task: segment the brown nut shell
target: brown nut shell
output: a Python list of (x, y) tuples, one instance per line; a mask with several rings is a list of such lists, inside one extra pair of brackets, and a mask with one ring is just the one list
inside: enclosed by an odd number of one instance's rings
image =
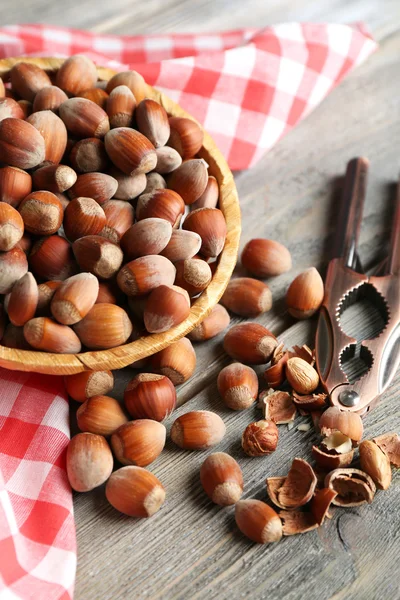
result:
[(72, 248), (76, 259), (81, 269), (91, 273), (102, 279), (109, 279), (117, 273), (123, 261), (123, 253), (118, 245), (105, 238), (98, 235), (90, 235), (77, 239), (73, 244)]
[(66, 376), (64, 379), (67, 391), (70, 397), (79, 402), (84, 402), (89, 398), (95, 396), (108, 394), (112, 389), (114, 385), (114, 378), (111, 371), (84, 371), (84, 372)]
[[(212, 274), (211, 269), (207, 262), (196, 257), (175, 263), (176, 271), (176, 275), (175, 284), (178, 285), (187, 291), (191, 297), (195, 296), (203, 291), (209, 284), (212, 278)], [(220, 311), (225, 315), (226, 326), (228, 325), (230, 320), (227, 312)]]
[(163, 375), (158, 375), (150, 373), (141, 373), (135, 377), (130, 381), (125, 389), (124, 396), (124, 403), (130, 415), (135, 419), (151, 419), (155, 421), (162, 421), (172, 413), (176, 405), (176, 390), (169, 378)]
[(294, 421), (296, 414), (296, 407), (293, 402), (293, 398), (289, 393), (281, 391), (276, 391), (264, 397), (264, 417), (272, 420), (277, 424), (285, 424)]
[(164, 447), (166, 439), (166, 429), (164, 425), (158, 422), (148, 419), (136, 419), (120, 426), (113, 434), (111, 438), (111, 446), (118, 461), (125, 465), (133, 465), (143, 467), (152, 463), (161, 453)]
[(80, 140), (73, 145), (69, 155), (69, 160), (71, 165), (76, 172), (80, 173), (97, 172), (101, 172), (106, 170), (108, 165), (108, 159), (103, 141), (97, 138), (86, 138), (81, 140)]
[(173, 171), (179, 167), (182, 163), (182, 159), (178, 152), (172, 148), (168, 146), (164, 146), (162, 147), (156, 148), (157, 162), (155, 169), (156, 172), (160, 174), (167, 174)]
[(170, 133), (170, 127), (167, 114), (164, 108), (156, 101), (150, 98), (146, 98), (138, 104), (135, 114), (135, 117), (138, 129), (142, 134), (148, 138), (155, 148), (158, 148), (164, 146), (168, 140)]
[(192, 231), (200, 235), (202, 242), (200, 253), (207, 258), (216, 258), (222, 251), (224, 247), (227, 232), (225, 219), (223, 213), (219, 209), (201, 208), (189, 213), (184, 222), (183, 227), (185, 230)]
[(24, 326), (24, 335), (27, 342), (36, 349), (54, 353), (71, 353), (73, 354), (81, 352), (81, 343), (77, 335), (70, 327), (59, 324), (46, 317), (37, 317), (26, 322)]
[(25, 117), (23, 109), (19, 103), (14, 99), (10, 97), (2, 97), (0, 100), (0, 121), (5, 120), (3, 119), (9, 118), (24, 119)]
[(261, 501), (253, 499), (247, 499), (238, 501), (235, 507), (235, 518), (237, 526), (244, 535), (255, 542), (265, 544), (279, 541), (282, 536), (282, 525), (281, 520), (276, 512), (269, 506)]
[(279, 275), (290, 270), (292, 265), (291, 257), (289, 252), (285, 246), (278, 242), (267, 239), (252, 239), (244, 247), (241, 258), (242, 265), (251, 273), (255, 276), (260, 278), (271, 277)]
[(45, 155), (43, 160), (53, 164), (57, 164), (61, 162), (63, 156), (67, 146), (67, 131), (64, 123), (55, 113), (49, 110), (46, 110), (33, 113), (28, 117), (26, 122), (32, 125), (40, 133), (44, 140), (45, 144)]
[(207, 185), (202, 195), (191, 205), (191, 209), (195, 210), (199, 208), (216, 208), (218, 203), (219, 197), (219, 185), (215, 177), (209, 174)]
[(296, 277), (289, 286), (286, 296), (286, 303), (288, 308), (288, 312), (294, 317), (298, 319), (306, 319), (315, 314), (322, 304), (324, 297), (324, 286), (322, 278), (315, 268), (311, 267)]
[(254, 370), (247, 366), (240, 363), (234, 363), (227, 366), (221, 370), (218, 376), (217, 383), (218, 390), (226, 405), (233, 410), (241, 410), (246, 409), (253, 405), (257, 397), (258, 391), (258, 377)]
[(137, 102), (141, 102), (145, 98), (147, 94), (147, 86), (144, 79), (142, 75), (132, 69), (131, 71), (126, 71), (120, 72), (113, 76), (108, 82), (106, 86), (106, 92), (110, 94), (114, 88), (118, 86), (123, 85), (127, 86), (131, 91), (136, 99)]
[(106, 437), (111, 435), (122, 425), (128, 421), (127, 417), (118, 401), (111, 397), (103, 395), (96, 395), (84, 401), (78, 409), (76, 415), (78, 427), (82, 431), (102, 435)]
[(272, 295), (268, 286), (259, 280), (243, 277), (231, 279), (220, 301), (227, 309), (237, 315), (248, 318), (254, 318), (270, 310), (272, 306)]
[(191, 341), (202, 342), (217, 336), (229, 326), (230, 322), (230, 318), (228, 313), (222, 305), (218, 304), (213, 307), (213, 308), (207, 317), (198, 325), (187, 334), (187, 336)]
[(95, 303), (98, 295), (99, 286), (97, 278), (90, 273), (80, 273), (63, 281), (57, 289), (51, 301), (51, 308), (52, 316), (60, 323), (67, 325), (72, 325), (84, 318)]
[(103, 484), (110, 477), (113, 467), (113, 459), (111, 451), (107, 442), (104, 437), (90, 433), (80, 433), (73, 437), (68, 444), (66, 459), (66, 467), (68, 479), (71, 486), (75, 491), (84, 492), (89, 491)]
[(156, 255), (149, 255), (134, 260), (124, 265), (117, 275), (117, 282), (121, 290), (129, 296), (143, 295), (148, 293), (161, 285), (173, 285), (176, 271), (174, 266), (169, 260), (162, 256)]
[(77, 267), (73, 255), (71, 246), (67, 240), (57, 235), (42, 238), (35, 243), (29, 255), (29, 262), (32, 272), (37, 276), (45, 280), (63, 280), (76, 273)]
[(57, 113), (60, 105), (69, 98), (68, 97), (63, 90), (56, 86), (50, 85), (44, 87), (37, 92), (33, 101), (33, 112), (43, 111), (46, 110), (50, 110)]
[(15, 118), (4, 118), (0, 123), (0, 151), (1, 161), (7, 165), (23, 169), (31, 169), (38, 166), (45, 160), (46, 152), (45, 141), (41, 133), (32, 125), (28, 122)]
[(15, 283), (10, 294), (7, 308), (8, 316), (12, 324), (16, 326), (23, 326), (24, 324), (35, 316), (38, 300), (38, 287), (35, 279), (32, 274), (28, 272), (20, 279)]
[(119, 243), (121, 238), (125, 233), (134, 223), (134, 210), (131, 204), (124, 201), (112, 199), (106, 202), (102, 205), (106, 218), (106, 223), (100, 234), (101, 236), (106, 238), (115, 243)]
[(233, 326), (226, 334), (224, 340), (224, 348), (228, 355), (237, 360), (246, 364), (262, 364), (269, 361), (275, 348), (277, 345), (277, 341), (275, 337), (270, 331), (259, 323), (243, 323)]
[(73, 327), (75, 331), (84, 345), (90, 349), (96, 350), (112, 348), (124, 344), (129, 338), (132, 332), (133, 326), (126, 312), (120, 307), (113, 304), (102, 303), (95, 304), (85, 317)]
[(25, 253), (20, 248), (16, 247), (6, 252), (0, 252), (0, 294), (7, 294), (11, 291), (14, 284), (28, 272), (28, 262)]
[(74, 185), (69, 189), (68, 194), (71, 199), (78, 197), (86, 197), (91, 198), (98, 202), (101, 205), (112, 198), (118, 187), (118, 182), (111, 176), (104, 173), (91, 172), (79, 175)]
[(61, 66), (58, 70), (56, 76), (56, 85), (63, 90), (70, 96), (75, 96), (86, 89), (94, 87), (97, 81), (97, 70), (95, 65), (91, 59), (86, 56), (77, 54), (68, 58)]
[(30, 194), (21, 202), (18, 208), (24, 222), (26, 230), (36, 235), (50, 235), (56, 233), (62, 224), (64, 210), (61, 203), (54, 193), (47, 191), (37, 191)]
[(181, 155), (183, 159), (188, 159), (193, 157), (202, 147), (204, 135), (203, 131), (197, 123), (191, 119), (183, 117), (169, 117), (170, 131), (170, 136), (167, 142), (168, 146), (172, 147)]
[(173, 262), (173, 263), (191, 258), (197, 254), (200, 249), (202, 242), (200, 236), (196, 233), (179, 229), (174, 229), (172, 233), (171, 237), (166, 247), (162, 250), (161, 254)]
[(185, 210), (185, 206), (182, 197), (172, 190), (166, 189), (157, 189), (148, 194), (142, 194), (139, 198), (137, 203), (136, 214), (138, 221), (149, 218), (160, 218), (166, 220), (171, 223), (172, 227), (178, 227)]
[(243, 478), (241, 469), (236, 460), (226, 453), (218, 452), (208, 456), (202, 464), (200, 470), (200, 480), (204, 490), (211, 500), (216, 504), (223, 506), (227, 506), (232, 505), (238, 502), (243, 492)]
[(325, 486), (337, 492), (337, 496), (333, 499), (332, 504), (343, 507), (352, 507), (361, 505), (367, 503), (371, 503), (375, 495), (376, 487), (372, 479), (368, 474), (361, 470), (353, 468), (340, 468), (332, 471), (325, 477)]
[(46, 190), (55, 194), (57, 193), (61, 193), (73, 186), (77, 178), (75, 171), (71, 168), (65, 165), (47, 165), (36, 170), (32, 176), (34, 188), (38, 190)]
[(146, 329), (149, 333), (161, 333), (167, 331), (181, 323), (189, 316), (190, 310), (190, 299), (188, 294), (185, 290), (174, 285), (161, 285), (151, 291), (146, 301), (143, 318)]
[(200, 411), (192, 411), (184, 414), (177, 418), (172, 425), (170, 435), (173, 442), (181, 448), (191, 450), (200, 450), (208, 448), (217, 444), (222, 440), (226, 432), (226, 428), (224, 423), (220, 416), (213, 412), (204, 410)]
[(372, 439), (377, 444), (382, 451), (386, 453), (392, 465), (400, 469), (400, 439), (398, 434), (393, 432), (385, 433)]
[(127, 127), (131, 126), (133, 115), (136, 105), (136, 100), (130, 89), (124, 85), (116, 87), (111, 91), (107, 100), (105, 109), (109, 117), (111, 128), (122, 127)]
[(312, 454), (314, 459), (318, 466), (326, 471), (330, 471), (335, 469), (342, 468), (346, 467), (350, 465), (354, 457), (354, 450), (344, 453), (331, 453), (323, 449), (323, 447), (314, 445), (312, 448)]
[(21, 239), (24, 233), (24, 223), (22, 218), (18, 211), (14, 207), (9, 204), (4, 202), (0, 202), (0, 251), (7, 252), (16, 246)]
[(7, 203), (16, 208), (17, 208), (19, 204), (32, 190), (32, 179), (30, 174), (23, 170), (12, 166), (6, 166), (0, 169), (0, 201)]
[(185, 337), (165, 348), (151, 357), (151, 365), (152, 369), (168, 377), (175, 386), (181, 384), (190, 379), (195, 370), (196, 364), (196, 354), (192, 345), (189, 339)]
[(282, 530), (283, 536), (288, 536), (306, 533), (318, 527), (318, 524), (313, 514), (309, 512), (304, 512), (288, 510), (282, 510), (278, 513), (282, 523)]
[(384, 490), (388, 489), (391, 483), (392, 477), (390, 462), (388, 457), (374, 441), (366, 440), (359, 445), (359, 452), (361, 469), (369, 475), (373, 480), (378, 488)]
[(154, 513), (158, 511), (165, 499), (165, 491), (159, 480), (151, 473), (140, 467), (132, 466), (126, 466), (114, 472), (111, 476), (107, 483), (105, 492), (108, 501), (115, 509), (129, 516), (141, 518), (151, 517)]
[(20, 62), (13, 66), (10, 72), (10, 79), (13, 92), (15, 92), (23, 99), (32, 102), (39, 91), (47, 86), (51, 86), (51, 81), (46, 72), (35, 64)]
[(143, 256), (159, 254), (167, 245), (172, 235), (172, 227), (171, 223), (163, 219), (157, 218), (148, 218), (137, 222), (130, 227), (124, 234), (121, 239), (121, 247), (127, 260), (130, 261)]
[(85, 98), (74, 97), (76, 98), (71, 98), (60, 105), (59, 110), (60, 117), (67, 128), (70, 135), (79, 138), (89, 138), (93, 137), (102, 139), (110, 130), (110, 125), (107, 113), (97, 104)]
[(82, 237), (94, 235), (98, 235), (103, 229), (106, 223), (106, 216), (103, 208), (93, 199), (89, 197), (77, 197), (70, 201), (65, 210), (63, 224), (66, 237), (73, 242)]
[(151, 172), (155, 167), (157, 162), (157, 157), (153, 144), (144, 136), (139, 132), (133, 129), (126, 127), (119, 127), (109, 131), (105, 136), (105, 145), (106, 151), (113, 164), (124, 173), (131, 176), (135, 174)]

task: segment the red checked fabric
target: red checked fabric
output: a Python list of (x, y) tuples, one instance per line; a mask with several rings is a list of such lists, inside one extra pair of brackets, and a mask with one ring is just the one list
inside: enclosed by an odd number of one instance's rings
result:
[(59, 377), (14, 372), (0, 369), (0, 600), (11, 600), (22, 599), (47, 600), (71, 598), (75, 576), (76, 556), (75, 529), (73, 515), (72, 496), (65, 469), (65, 452), (69, 439), (69, 409), (63, 379)]
[[(197, 118), (212, 135), (233, 169), (244, 169), (251, 166), (286, 133), (311, 111), (345, 75), (369, 56), (378, 47), (362, 25), (308, 24), (288, 23), (257, 30), (244, 30), (213, 34), (116, 37), (41, 25), (0, 27), (0, 57), (29, 55), (66, 56), (79, 52), (89, 55), (99, 64), (120, 70), (131, 68), (140, 71), (148, 82), (161, 89)], [(0, 369), (0, 600), (66, 600), (72, 598), (76, 559), (75, 533), (72, 508), (72, 497), (65, 471), (65, 452), (69, 437), (68, 406), (62, 379), (48, 376), (23, 374)]]
[(19, 56), (29, 54), (48, 56), (65, 56), (79, 52), (88, 54), (98, 63), (118, 69), (132, 68), (142, 73), (147, 82), (162, 90), (202, 123), (212, 136), (234, 170), (249, 168), (284, 135), (319, 104), (332, 88), (340, 82), (346, 74), (368, 57), (378, 47), (362, 24), (348, 25), (328, 24), (286, 23), (259, 30), (244, 30), (212, 34), (190, 35), (130, 36), (120, 37), (46, 26), (10, 26), (0, 28), (0, 56)]

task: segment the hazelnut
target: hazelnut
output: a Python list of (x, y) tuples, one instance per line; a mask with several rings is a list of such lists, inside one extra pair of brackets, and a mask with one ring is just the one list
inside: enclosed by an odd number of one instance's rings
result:
[(75, 331), (84, 345), (93, 350), (111, 348), (125, 344), (132, 332), (132, 324), (125, 310), (118, 306), (111, 304), (101, 303), (94, 305), (84, 318), (73, 327)]
[(105, 173), (93, 172), (85, 173), (79, 175), (74, 185), (69, 189), (68, 193), (71, 199), (78, 197), (85, 197), (92, 198), (101, 205), (112, 198), (118, 187), (118, 182), (111, 176)]
[(226, 453), (218, 452), (208, 456), (203, 463), (200, 470), (200, 479), (204, 490), (211, 500), (216, 504), (223, 506), (227, 506), (237, 503), (243, 492), (243, 478), (241, 469), (236, 460)]
[(280, 540), (282, 536), (282, 523), (277, 513), (269, 506), (261, 501), (253, 499), (247, 499), (238, 501), (235, 507), (235, 518), (237, 526), (243, 534), (254, 542), (262, 544), (276, 542)]
[(169, 117), (170, 130), (170, 134), (167, 145), (173, 148), (181, 155), (184, 160), (192, 157), (198, 153), (202, 146), (204, 135), (203, 131), (197, 123), (191, 119), (183, 117)]
[(124, 403), (130, 415), (135, 419), (152, 419), (156, 421), (161, 421), (171, 414), (176, 405), (176, 392), (174, 386), (167, 376), (148, 373), (141, 373), (132, 379), (128, 384), (124, 393)]
[(129, 296), (145, 295), (161, 285), (169, 286), (173, 285), (175, 277), (176, 270), (174, 266), (169, 260), (162, 256), (156, 255), (150, 255), (138, 258), (128, 263), (121, 268), (117, 276), (117, 282), (122, 291)]
[(24, 222), (25, 229), (30, 232), (37, 235), (50, 235), (56, 233), (62, 224), (63, 216), (63, 208), (60, 201), (52, 192), (46, 191), (37, 191), (30, 194), (21, 202), (18, 208)]
[(156, 421), (148, 419), (136, 419), (120, 426), (113, 434), (111, 438), (111, 446), (116, 457), (123, 465), (133, 465), (143, 467), (148, 465), (154, 461), (161, 453), (164, 447), (166, 439), (166, 429), (164, 425)]
[(99, 395), (104, 395), (111, 391), (114, 385), (114, 378), (111, 371), (86, 371), (72, 375), (68, 375), (64, 379), (67, 391), (70, 397), (79, 402), (84, 402), (89, 398)]
[(161, 333), (167, 331), (181, 323), (189, 316), (190, 310), (190, 299), (188, 294), (185, 290), (174, 285), (169, 286), (165, 285), (161, 285), (151, 291), (146, 301), (143, 318), (146, 329), (149, 333)]
[(218, 203), (219, 197), (219, 186), (215, 176), (209, 175), (207, 185), (202, 195), (191, 205), (191, 209), (195, 210), (199, 208), (216, 208)]
[(106, 110), (107, 102), (109, 95), (105, 90), (99, 87), (91, 87), (76, 94), (76, 96), (87, 99), (93, 102), (99, 106), (104, 110)]
[[(176, 275), (175, 284), (181, 287), (187, 291), (191, 297), (195, 296), (203, 291), (209, 284), (212, 278), (212, 274), (211, 269), (207, 262), (196, 257), (176, 262), (175, 264), (176, 270)], [(216, 309), (220, 311), (220, 316), (225, 315), (223, 320), (226, 324), (221, 331), (229, 325), (229, 316), (226, 311), (220, 309)]]
[(102, 139), (110, 130), (110, 125), (107, 113), (96, 103), (84, 98), (75, 97), (71, 98), (60, 105), (59, 110), (60, 117), (67, 128), (70, 135), (79, 138), (89, 138), (93, 137)]
[(108, 501), (115, 509), (129, 516), (143, 518), (150, 517), (159, 510), (165, 499), (165, 491), (159, 480), (151, 473), (140, 467), (132, 466), (126, 466), (113, 472), (107, 483), (105, 492)]
[(51, 301), (51, 312), (54, 318), (59, 322), (65, 325), (72, 325), (78, 322), (86, 316), (95, 303), (98, 295), (99, 286), (97, 278), (90, 273), (80, 273), (63, 281), (57, 289)]
[(36, 242), (32, 248), (29, 258), (30, 267), (34, 274), (44, 280), (63, 280), (76, 273), (77, 269), (70, 244), (66, 239), (56, 235), (42, 238)]
[(131, 91), (135, 98), (137, 102), (141, 102), (145, 98), (147, 94), (147, 86), (144, 79), (141, 74), (133, 70), (129, 71), (120, 72), (113, 76), (108, 82), (106, 86), (106, 92), (110, 94), (114, 88), (118, 86), (123, 85), (127, 86)]
[(187, 336), (190, 340), (198, 342), (207, 340), (217, 336), (229, 326), (230, 320), (229, 314), (223, 306), (219, 304), (216, 304), (206, 318), (198, 325), (189, 332)]
[(218, 390), (223, 399), (225, 404), (230, 408), (234, 410), (240, 410), (248, 408), (253, 405), (257, 397), (258, 391), (258, 379), (257, 375), (253, 369), (240, 363), (234, 363), (227, 366), (219, 373), (217, 382)]
[(151, 365), (154, 370), (169, 378), (174, 385), (179, 385), (190, 379), (194, 372), (196, 365), (196, 354), (192, 345), (189, 339), (184, 337), (155, 354), (151, 358)]
[(200, 235), (202, 242), (200, 250), (201, 255), (207, 258), (216, 258), (222, 251), (224, 247), (227, 232), (225, 219), (222, 211), (216, 208), (201, 208), (189, 213), (184, 222), (183, 227), (185, 230), (192, 231)]
[(133, 225), (134, 219), (134, 209), (128, 202), (114, 199), (106, 202), (102, 205), (106, 218), (106, 223), (99, 235), (108, 239), (115, 243), (119, 243), (121, 238), (129, 228)]
[(9, 318), (12, 324), (16, 326), (23, 326), (24, 324), (35, 316), (38, 300), (38, 287), (35, 279), (32, 274), (28, 272), (15, 283), (12, 289), (9, 297), (7, 310)]
[(106, 216), (104, 210), (94, 199), (87, 197), (78, 197), (70, 201), (65, 210), (63, 224), (65, 234), (69, 240), (74, 241), (82, 237), (97, 235), (102, 231), (106, 223)]
[(322, 279), (316, 268), (312, 267), (299, 275), (293, 280), (288, 289), (286, 296), (286, 303), (290, 314), (297, 319), (305, 319), (311, 317), (320, 307), (324, 298), (324, 287)]
[[(131, 175), (133, 176), (126, 175), (114, 167), (109, 170), (110, 173), (118, 183), (118, 188), (114, 194), (114, 198), (124, 200), (128, 200), (130, 201), (136, 198), (141, 194), (144, 193), (147, 183), (147, 179), (146, 174), (142, 173)], [(154, 173), (150, 174), (154, 176)]]
[(172, 425), (170, 435), (173, 442), (183, 449), (194, 450), (201, 450), (218, 444), (224, 437), (226, 430), (223, 420), (215, 412), (204, 411), (192, 411), (184, 414), (177, 418)]
[(98, 172), (106, 170), (108, 166), (108, 159), (103, 141), (97, 138), (87, 138), (80, 140), (73, 145), (69, 154), (69, 160), (72, 167), (75, 171), (79, 173)]
[(139, 131), (126, 127), (118, 127), (109, 131), (105, 136), (105, 145), (106, 151), (113, 164), (124, 173), (131, 176), (135, 174), (146, 173), (153, 170), (156, 166), (157, 158), (153, 144), (143, 135)]
[(70, 96), (75, 95), (84, 90), (95, 86), (98, 77), (96, 67), (92, 60), (86, 56), (77, 54), (68, 58), (61, 66), (58, 70), (56, 76), (56, 85), (63, 90)]
[(6, 166), (0, 169), (0, 201), (7, 203), (16, 208), (17, 208), (19, 204), (32, 190), (32, 179), (30, 174), (23, 170), (12, 166)]
[(3, 119), (9, 118), (24, 119), (25, 117), (23, 109), (20, 105), (14, 98), (8, 97), (2, 97), (0, 100), (0, 121), (5, 120)]
[(25, 253), (17, 247), (16, 247), (6, 252), (0, 252), (0, 294), (7, 294), (11, 291), (14, 284), (28, 272), (28, 262)]
[(155, 169), (156, 172), (162, 174), (167, 174), (173, 171), (179, 167), (182, 163), (182, 159), (178, 152), (172, 148), (167, 146), (162, 146), (164, 147), (156, 148), (157, 162)]
[(170, 127), (167, 114), (164, 108), (159, 103), (152, 99), (146, 98), (139, 103), (136, 109), (135, 116), (138, 129), (152, 143), (155, 148), (158, 148), (165, 145), (168, 140), (170, 133)]
[(128, 420), (118, 401), (111, 397), (103, 395), (96, 395), (84, 401), (78, 409), (76, 415), (78, 427), (82, 431), (102, 435), (106, 437), (111, 435), (122, 425), (128, 421)]
[(0, 251), (6, 252), (14, 248), (21, 239), (24, 232), (24, 223), (22, 218), (18, 211), (9, 204), (4, 202), (0, 202)]
[(231, 279), (220, 301), (222, 305), (235, 314), (247, 318), (254, 318), (270, 310), (272, 306), (272, 295), (268, 286), (259, 280), (243, 277)]
[(241, 258), (242, 265), (251, 273), (255, 276), (260, 278), (277, 276), (290, 270), (292, 266), (291, 256), (286, 247), (280, 243), (272, 240), (264, 239), (252, 239), (244, 247)]
[(76, 491), (83, 492), (89, 491), (103, 484), (110, 477), (113, 467), (113, 459), (112, 454), (107, 442), (104, 437), (90, 433), (80, 433), (73, 437), (68, 444), (66, 460), (66, 466), (68, 479), (72, 488)]
[(161, 252), (162, 255), (169, 259), (173, 263), (191, 258), (197, 254), (201, 247), (202, 241), (199, 235), (193, 232), (180, 229), (177, 229), (172, 231), (171, 237), (166, 247)]
[(33, 347), (38, 350), (42, 350), (55, 353), (71, 353), (73, 354), (81, 352), (81, 344), (79, 339), (75, 332), (70, 327), (59, 324), (46, 317), (37, 317), (26, 322), (24, 326), (24, 335), (27, 342)]
[(171, 237), (173, 231), (170, 222), (160, 218), (147, 218), (133, 224), (123, 235), (121, 239), (121, 247), (127, 260), (132, 260), (143, 256), (159, 254), (167, 245)]
[(110, 93), (107, 99), (105, 109), (109, 117), (111, 128), (122, 127), (127, 127), (131, 126), (133, 115), (136, 105), (136, 100), (130, 89), (125, 84), (114, 88)]
[(173, 227), (178, 227), (185, 210), (185, 206), (182, 197), (171, 189), (156, 189), (149, 193), (145, 193), (140, 196), (137, 204), (136, 215), (138, 221), (149, 218), (160, 218), (169, 221)]
[(92, 273), (98, 277), (104, 279), (110, 279), (118, 272), (123, 260), (123, 253), (118, 245), (105, 238), (98, 235), (89, 235), (75, 240), (72, 247), (75, 257), (81, 269)]
[(68, 134), (64, 123), (55, 113), (49, 110), (32, 113), (27, 119), (27, 123), (31, 124), (41, 135), (43, 137), (45, 145), (45, 155), (43, 160), (50, 163), (57, 164), (61, 162), (63, 156), (67, 146), (67, 140)]
[(39, 91), (44, 88), (51, 85), (51, 81), (46, 72), (35, 64), (20, 62), (15, 64), (10, 71), (10, 79), (13, 91), (17, 93), (22, 99), (32, 102)]
[(47, 165), (36, 170), (33, 174), (33, 184), (36, 189), (49, 191), (55, 194), (64, 192), (75, 184), (77, 177), (75, 171), (66, 165), (60, 165)]
[(270, 419), (266, 419), (249, 424), (246, 428), (242, 436), (242, 447), (246, 454), (250, 456), (261, 456), (270, 454), (275, 451), (278, 443), (279, 432), (275, 422)]
[(41, 88), (36, 94), (33, 101), (33, 112), (43, 111), (48, 110), (52, 110), (53, 112), (57, 112), (61, 104), (68, 99), (68, 97), (63, 90), (56, 86), (48, 85), (48, 86)]
[(226, 334), (224, 340), (224, 348), (228, 355), (238, 361), (248, 364), (262, 364), (269, 361), (275, 348), (277, 345), (277, 341), (275, 337), (270, 331), (259, 323), (243, 323), (233, 326)]
[(10, 166), (22, 169), (31, 169), (42, 163), (45, 159), (45, 140), (39, 131), (31, 124), (18, 118), (4, 118), (0, 123), (0, 151), (2, 162), (6, 163)]

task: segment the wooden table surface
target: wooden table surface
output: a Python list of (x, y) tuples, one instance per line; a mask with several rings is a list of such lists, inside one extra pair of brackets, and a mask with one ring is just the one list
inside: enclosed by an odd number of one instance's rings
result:
[[(270, 281), (275, 301), (273, 310), (259, 319), (288, 345), (312, 341), (316, 322), (294, 322), (285, 312), (283, 298), (287, 285), (294, 275), (313, 264), (324, 273), (335, 227), (336, 206), (335, 183), (351, 156), (366, 155), (371, 159), (371, 169), (360, 251), (363, 264), (370, 268), (383, 256), (391, 225), (390, 210), (391, 195), (399, 170), (400, 114), (399, 87), (400, 65), (400, 4), (398, 0), (192, 0), (115, 0), (111, 1), (65, 0), (62, 4), (45, 0), (3, 0), (0, 7), (0, 23), (46, 22), (110, 33), (137, 33), (211, 30), (265, 25), (288, 20), (346, 22), (365, 20), (380, 44), (380, 50), (350, 76), (299, 126), (283, 139), (254, 169), (236, 175), (243, 216), (242, 245), (252, 237), (269, 237), (287, 244), (295, 261), (292, 272)], [(74, 498), (79, 552), (75, 600), (209, 599), (224, 598), (336, 600), (400, 598), (398, 563), (400, 532), (400, 477), (396, 474), (388, 492), (379, 492), (371, 506), (335, 511), (334, 518), (317, 531), (284, 539), (280, 543), (264, 547), (250, 543), (236, 530), (233, 508), (221, 509), (209, 503), (199, 484), (199, 468), (207, 453), (190, 453), (178, 450), (169, 441), (164, 452), (151, 468), (167, 488), (167, 504), (150, 520), (137, 521), (121, 516), (105, 501), (103, 489)], [(286, 474), (293, 457), (310, 457), (311, 444), (317, 439), (313, 430), (303, 432), (281, 426), (278, 450), (270, 457), (254, 459), (244, 457), (240, 448), (240, 435), (246, 425), (261, 415), (256, 409), (234, 414), (223, 407), (216, 388), (216, 376), (228, 360), (222, 351), (221, 337), (198, 347), (198, 365), (195, 376), (178, 390), (180, 402), (188, 402), (172, 418), (190, 409), (213, 409), (225, 419), (228, 434), (217, 449), (230, 452), (240, 461), (245, 477), (245, 496), (266, 499), (264, 481), (267, 476)], [(365, 420), (366, 438), (390, 430), (400, 430), (400, 372), (376, 409)], [(118, 374), (118, 395), (133, 373), (127, 370)], [(297, 424), (308, 420), (298, 417)]]

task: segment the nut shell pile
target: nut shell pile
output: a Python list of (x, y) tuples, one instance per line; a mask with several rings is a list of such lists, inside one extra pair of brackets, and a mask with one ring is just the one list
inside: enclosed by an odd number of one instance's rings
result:
[(157, 101), (147, 97), (149, 89), (142, 76), (134, 71), (118, 73), (104, 85), (99, 81), (96, 66), (87, 56), (75, 55), (66, 60), (55, 74), (49, 74), (34, 64), (21, 62), (14, 65), (4, 86), (0, 86), (0, 209), (0, 295), (14, 334), (2, 336), (1, 343), (6, 346), (60, 353), (78, 353), (83, 350), (101, 350), (119, 346), (149, 333), (164, 333), (188, 318), (193, 300), (206, 289), (212, 278), (210, 263), (217, 260), (225, 245), (226, 227), (224, 215), (218, 207), (219, 183), (208, 171), (207, 162), (196, 156), (203, 144), (203, 130), (189, 118), (171, 117)]

